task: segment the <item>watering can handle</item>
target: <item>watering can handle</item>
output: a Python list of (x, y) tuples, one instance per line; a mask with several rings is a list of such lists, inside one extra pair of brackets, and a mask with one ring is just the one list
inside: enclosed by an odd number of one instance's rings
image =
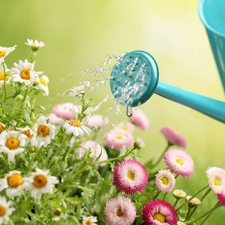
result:
[(225, 123), (225, 103), (220, 101), (190, 92), (170, 85), (159, 82), (155, 90), (155, 93), (161, 96), (187, 106), (213, 118), (221, 122)]

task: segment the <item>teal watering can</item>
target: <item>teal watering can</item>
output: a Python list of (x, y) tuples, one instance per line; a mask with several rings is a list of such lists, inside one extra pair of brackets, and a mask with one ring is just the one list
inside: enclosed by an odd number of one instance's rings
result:
[[(118, 60), (114, 66), (110, 78), (110, 87), (114, 96), (120, 104), (124, 105), (128, 108), (134, 107), (142, 104), (148, 100), (152, 95), (154, 93), (171, 100), (187, 106), (224, 123), (225, 123), (225, 102), (223, 102), (187, 91), (170, 85), (159, 82), (159, 71), (157, 63), (152, 55), (144, 51), (138, 50), (127, 53)], [(224, 90), (225, 90), (225, 0), (200, 0), (199, 5), (199, 15), (205, 27), (215, 60)]]

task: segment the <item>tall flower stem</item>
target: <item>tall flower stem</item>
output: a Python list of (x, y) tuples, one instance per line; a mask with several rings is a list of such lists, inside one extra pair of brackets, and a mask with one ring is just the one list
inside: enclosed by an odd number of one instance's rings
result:
[(206, 186), (201, 189), (196, 193), (189, 199), (186, 201), (180, 206), (175, 210), (178, 211), (191, 201), (192, 199), (200, 193), (207, 188), (208, 188), (208, 185)]

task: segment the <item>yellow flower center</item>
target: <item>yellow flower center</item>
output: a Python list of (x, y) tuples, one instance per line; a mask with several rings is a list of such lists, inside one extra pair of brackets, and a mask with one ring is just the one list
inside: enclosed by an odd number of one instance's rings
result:
[(214, 180), (214, 185), (216, 186), (220, 186), (221, 182), (221, 180), (220, 179), (216, 177)]
[(0, 80), (4, 80), (4, 78), (7, 82), (9, 80), (9, 76), (4, 76), (4, 72), (0, 72)]
[(176, 162), (181, 165), (185, 164), (184, 163), (181, 159), (177, 159)]
[(0, 133), (4, 131), (4, 127), (3, 124), (0, 123)]
[(162, 179), (161, 177), (161, 180), (164, 185), (168, 185), (169, 181), (167, 177), (163, 177)]
[(11, 175), (8, 179), (8, 185), (12, 187), (16, 188), (21, 185), (22, 185), (24, 181), (23, 180), (22, 176), (19, 174), (15, 174)]
[(122, 217), (124, 214), (122, 210), (122, 209), (119, 208), (116, 213), (118, 217)]
[(0, 50), (0, 58), (4, 57), (6, 54), (6, 52), (2, 50)]
[(85, 225), (92, 225), (92, 223), (89, 218), (85, 223)]
[(47, 81), (44, 79), (40, 77), (39, 80), (42, 85), (47, 86)]
[(38, 128), (38, 132), (37, 130), (38, 135), (43, 136), (41, 137), (45, 137), (48, 136), (50, 131), (48, 126), (44, 125), (40, 125)]
[(14, 150), (18, 148), (20, 144), (20, 142), (17, 138), (13, 137), (12, 137), (8, 139), (7, 139), (6, 143), (6, 147), (10, 149), (10, 150)]
[(6, 212), (6, 208), (5, 207), (0, 205), (0, 217), (3, 217), (4, 216)]
[(38, 175), (34, 177), (34, 180), (33, 185), (38, 188), (42, 188), (46, 186), (47, 182), (47, 178), (43, 175)]
[(165, 217), (165, 216), (160, 213), (157, 213), (153, 216), (154, 220), (160, 221), (158, 222), (164, 223), (166, 218)]
[(74, 120), (70, 120), (69, 124), (72, 126), (77, 127), (81, 127), (82, 125), (82, 123), (78, 120), (72, 119)]
[(117, 134), (116, 139), (121, 140), (123, 139), (123, 136), (119, 135), (118, 136)]
[(29, 138), (32, 138), (33, 137), (33, 133), (32, 135), (29, 129), (27, 130), (23, 130), (25, 131), (21, 132)]
[(29, 80), (31, 77), (30, 73), (30, 69), (24, 69), (21, 73), (20, 75), (22, 79)]
[(129, 172), (128, 170), (127, 176), (129, 179), (134, 180), (135, 178), (135, 173), (134, 172), (130, 170)]

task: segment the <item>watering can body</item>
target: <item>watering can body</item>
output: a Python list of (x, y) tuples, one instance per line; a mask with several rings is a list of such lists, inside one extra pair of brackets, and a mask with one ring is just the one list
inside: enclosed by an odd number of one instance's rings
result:
[[(114, 67), (111, 76), (111, 80), (110, 84), (111, 90), (115, 98), (117, 98), (120, 103), (128, 107), (133, 107), (142, 104), (148, 100), (152, 95), (154, 93), (171, 100), (187, 106), (221, 122), (225, 123), (225, 102), (223, 102), (187, 91), (170, 85), (159, 82), (159, 70), (155, 59), (148, 53), (140, 50), (136, 50), (127, 54), (120, 59)], [(199, 16), (205, 27), (215, 60), (221, 80), (224, 89), (225, 91), (225, 0), (200, 0), (199, 5)]]

